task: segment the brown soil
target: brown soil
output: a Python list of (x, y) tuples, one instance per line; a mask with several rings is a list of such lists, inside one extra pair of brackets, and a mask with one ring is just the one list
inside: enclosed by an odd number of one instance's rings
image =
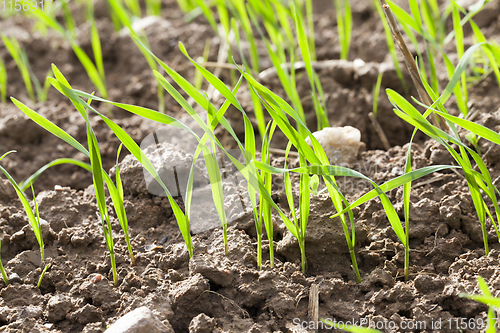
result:
[[(306, 246), (309, 266), (307, 274), (301, 274), (298, 246), (277, 216), (274, 244), (277, 256), (274, 269), (269, 267), (269, 242), (264, 247), (265, 265), (260, 272), (256, 266), (256, 241), (252, 214), (243, 214), (228, 229), (229, 253), (225, 256), (221, 229), (217, 228), (194, 235), (195, 255), (190, 260), (167, 199), (149, 194), (137, 165), (128, 156), (122, 163), (126, 209), (138, 266), (130, 266), (123, 234), (115, 217), (113, 223), (120, 286), (113, 288), (109, 257), (103, 238), (89, 173), (72, 166), (59, 166), (44, 173), (35, 184), (41, 217), (49, 223), (44, 228), (46, 261), (52, 264), (38, 290), (36, 284), (45, 263), (41, 263), (38, 246), (16, 194), (5, 180), (0, 180), (0, 232), (2, 243), (2, 261), (8, 273), (20, 276), (7, 287), (0, 283), (0, 330), (12, 332), (102, 332), (119, 317), (145, 304), (162, 320), (170, 322), (176, 333), (188, 332), (191, 320), (199, 324), (192, 332), (302, 332), (296, 323), (308, 320), (308, 297), (311, 284), (319, 284), (319, 318), (390, 323), (419, 323), (420, 327), (406, 330), (416, 332), (457, 332), (462, 318), (477, 323), (486, 318), (486, 306), (457, 296), (462, 292), (478, 293), (476, 277), (483, 276), (495, 295), (500, 291), (500, 246), (493, 227), (489, 225), (490, 254), (485, 257), (480, 226), (463, 176), (449, 171), (436, 173), (416, 182), (412, 188), (410, 282), (402, 279), (403, 249), (388, 222), (379, 200), (373, 200), (355, 210), (358, 264), (363, 282), (356, 284), (340, 222), (329, 218), (334, 212), (330, 199), (322, 193), (312, 198)], [(378, 119), (393, 146), (385, 152), (367, 116), (372, 108), (372, 86), (378, 72), (339, 78), (333, 69), (318, 71), (325, 91), (330, 125), (351, 125), (360, 129), (367, 150), (360, 153), (355, 168), (380, 183), (399, 175), (403, 168), (412, 128), (396, 117), (388, 100), (381, 94)], [(109, 100), (157, 109), (156, 84), (147, 64), (129, 37), (115, 33), (104, 1), (97, 1), (96, 17), (103, 44)], [(19, 182), (55, 158), (70, 157), (85, 161), (84, 156), (25, 117), (12, 103), (0, 106), (0, 153), (17, 150), (1, 163)], [(182, 40), (193, 59), (201, 55), (207, 38), (212, 40), (209, 61), (216, 61), (219, 39), (202, 17), (186, 24), (174, 0), (164, 0), (163, 21), (147, 29), (152, 51), (188, 79), (193, 80), (195, 72), (176, 45)], [(92, 85), (67, 43), (53, 33), (43, 36), (32, 32), (29, 20), (18, 15), (0, 21), (0, 31), (17, 37), (25, 48), (36, 73), (41, 79), (54, 62), (76, 88), (92, 92)], [(7, 65), (9, 77), (8, 95), (15, 96), (82, 142), (86, 141), (85, 123), (64, 96), (52, 89), (46, 103), (30, 104), (15, 64), (3, 46), (0, 53)], [(383, 28), (369, 0), (353, 3), (354, 27), (350, 58), (374, 63), (389, 62)], [(469, 91), (472, 111), (478, 111), (477, 122), (498, 131), (500, 127), (500, 101), (497, 82), (491, 75)], [(317, 0), (315, 14), (318, 60), (337, 59), (339, 54), (334, 12), (330, 0)], [(413, 147), (414, 168), (437, 164), (452, 164), (452, 159), (442, 147), (420, 135)], [(112, 107), (113, 119), (138, 142), (161, 126)], [(105, 169), (113, 168), (119, 142), (100, 119), (92, 117), (92, 124), (99, 140)], [(493, 0), (481, 18), (477, 18), (488, 38), (500, 39), (500, 7)], [(498, 147), (481, 139), (480, 145), (493, 179), (500, 176), (500, 152)], [(339, 184), (350, 201), (372, 188), (361, 180), (339, 179)], [(81, 46), (90, 54), (89, 26), (75, 8)], [(387, 194), (403, 220), (402, 190), (396, 189)], [(272, 198), (287, 211), (286, 199), (277, 176)], [(184, 113), (172, 98), (166, 97), (166, 109), (169, 116), (184, 117)], [(304, 107), (312, 129), (315, 123), (312, 102), (304, 97)], [(227, 114), (238, 134), (243, 134), (241, 121), (236, 112)], [(402, 91), (398, 80), (388, 74), (382, 86)], [(297, 85), (302, 95), (307, 98), (309, 82), (302, 76)], [(242, 105), (252, 113), (247, 89), (242, 87)], [(272, 80), (266, 84), (277, 93), (283, 95), (278, 82)], [(272, 145), (282, 149), (285, 141), (278, 135)], [(273, 156), (273, 164), (283, 166), (283, 156)], [(430, 328), (441, 319), (442, 329)], [(480, 332), (470, 325), (463, 332)], [(102, 112), (109, 112), (107, 106), (96, 104)], [(452, 100), (450, 112), (458, 113)], [(262, 69), (269, 66), (269, 61), (263, 60)], [(55, 185), (63, 185), (63, 190), (53, 190)], [(197, 316), (203, 313), (216, 321)]]

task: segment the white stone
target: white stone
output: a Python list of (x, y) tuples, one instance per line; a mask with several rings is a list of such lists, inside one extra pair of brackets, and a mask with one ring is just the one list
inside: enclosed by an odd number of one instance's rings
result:
[[(361, 134), (359, 130), (351, 126), (347, 126), (343, 127), (328, 127), (313, 133), (313, 135), (318, 141), (324, 150), (331, 164), (339, 166), (347, 166), (355, 162), (360, 145)], [(310, 137), (305, 140), (311, 145)]]
[(158, 319), (149, 308), (143, 306), (128, 313), (119, 319), (104, 332), (107, 333), (174, 333), (174, 331), (170, 324), (167, 326)]

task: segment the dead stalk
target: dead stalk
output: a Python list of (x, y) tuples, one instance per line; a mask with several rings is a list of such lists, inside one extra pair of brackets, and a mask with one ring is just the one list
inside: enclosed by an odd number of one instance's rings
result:
[(373, 112), (370, 112), (368, 115), (371, 121), (373, 126), (386, 150), (389, 150), (391, 147), (385, 133), (379, 123), (374, 116)]
[[(380, 0), (389, 24), (394, 39), (404, 57), (404, 60), (413, 82), (416, 88), (421, 101), (426, 105), (431, 106), (433, 102), (426, 90), (422, 82), (418, 73), (418, 68), (414, 59), (405, 42), (396, 20), (389, 6), (385, 0)], [(449, 131), (448, 125), (444, 119), (440, 117), (440, 121), (437, 120), (435, 114), (431, 112), (430, 116), (432, 121), (435, 126), (446, 131)]]
[[(314, 327), (316, 327), (319, 319), (319, 285), (317, 284), (311, 284), (310, 288), (309, 299), (309, 305), (308, 310), (309, 320), (314, 323)], [(314, 329), (309, 332), (316, 333), (317, 331), (318, 330)]]

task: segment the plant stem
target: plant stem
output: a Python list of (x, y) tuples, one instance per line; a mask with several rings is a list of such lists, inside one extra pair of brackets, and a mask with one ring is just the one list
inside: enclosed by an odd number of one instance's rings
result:
[(305, 274), (307, 266), (307, 260), (305, 250), (305, 241), (301, 241), (303, 242), (299, 242), (299, 246), (301, 254), (301, 267), (302, 273), (304, 273)]
[[(408, 212), (406, 212), (405, 221), (405, 237), (406, 241), (405, 250), (404, 267), (405, 281), (408, 281), (409, 277), (409, 219)], [(411, 146), (411, 141), (410, 144)]]
[(116, 268), (115, 254), (113, 250), (111, 253), (110, 251), (110, 258), (112, 266), (113, 280), (114, 286), (117, 287), (118, 285), (117, 269)]
[(355, 254), (354, 246), (349, 246), (350, 255), (351, 257), (352, 267), (354, 271), (357, 283), (361, 283), (361, 279), (357, 262)]
[(135, 258), (133, 252), (130, 242), (130, 239), (128, 234), (125, 235), (128, 250), (130, 257), (132, 266), (136, 266)]
[(4, 281), (6, 285), (7, 287), (9, 283), (8, 278), (4, 269), (3, 265), (1, 261), (1, 239), (0, 242), (0, 271), (2, 275)]
[(257, 233), (257, 265), (260, 271), (262, 268), (262, 235), (261, 233)]
[(227, 225), (223, 225), (223, 229), (224, 243), (225, 255), (228, 255), (228, 248), (227, 231)]
[(482, 229), (483, 241), (484, 241), (485, 255), (488, 256), (489, 252), (488, 242), (487, 235), (486, 224), (484, 223), (481, 224)]
[(274, 266), (274, 256), (273, 241), (271, 240), (269, 240), (269, 244), (270, 258), (270, 267), (273, 268)]
[[(351, 258), (352, 267), (354, 271), (357, 283), (361, 283), (361, 279), (355, 253), (355, 247), (349, 235), (349, 230), (344, 220), (341, 220), (344, 231)], [(353, 231), (353, 235), (355, 233), (354, 229)]]
[(43, 278), (47, 270), (51, 267), (51, 263), (50, 263), (46, 265), (43, 270), (40, 276), (39, 280), (37, 284), (37, 288), (40, 288)]
[[(405, 252), (404, 265), (404, 269), (405, 281), (408, 281), (409, 277), (409, 243), (406, 247), (405, 245)], [(408, 233), (407, 234), (408, 236)], [(407, 239), (408, 241), (408, 238)]]

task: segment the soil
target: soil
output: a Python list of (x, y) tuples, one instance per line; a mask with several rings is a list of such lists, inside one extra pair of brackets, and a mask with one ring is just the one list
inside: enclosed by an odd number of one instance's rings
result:
[[(489, 256), (485, 255), (480, 227), (463, 175), (449, 171), (437, 172), (415, 182), (411, 192), (410, 259), (410, 280), (403, 281), (403, 248), (392, 230), (378, 198), (355, 209), (357, 256), (362, 282), (356, 284), (340, 221), (329, 217), (335, 213), (331, 201), (324, 193), (313, 197), (306, 241), (308, 272), (301, 274), (298, 244), (275, 215), (275, 268), (269, 266), (269, 241), (264, 244), (264, 269), (256, 268), (256, 240), (252, 214), (247, 211), (233, 215), (228, 229), (229, 253), (224, 255), (222, 230), (214, 227), (202, 200), (193, 213), (206, 222), (193, 237), (195, 255), (190, 259), (167, 199), (150, 193), (138, 163), (129, 155), (120, 162), (125, 190), (125, 204), (137, 265), (132, 267), (118, 220), (112, 215), (119, 285), (113, 288), (110, 262), (97, 212), (91, 174), (68, 164), (47, 170), (35, 184), (45, 240), (45, 262), (41, 263), (38, 245), (19, 200), (6, 179), (0, 179), (0, 213), (1, 257), (8, 274), (16, 273), (9, 286), (0, 283), (0, 331), (14, 332), (102, 332), (127, 312), (144, 305), (177, 332), (306, 332), (310, 286), (319, 284), (319, 317), (383, 325), (383, 331), (458, 332), (463, 319), (469, 324), (462, 332), (479, 332), (486, 317), (487, 306), (459, 297), (460, 293), (478, 293), (477, 276), (483, 276), (495, 296), (500, 290), (500, 245), (492, 225), (488, 224)], [(358, 127), (366, 147), (359, 155), (354, 167), (380, 184), (402, 173), (412, 128), (396, 117), (387, 98), (381, 94), (377, 118), (393, 148), (385, 151), (368, 117), (373, 101), (372, 90), (381, 62), (391, 68), (383, 28), (369, 0), (353, 2), (353, 35), (350, 60), (361, 58), (370, 70), (346, 76), (338, 75), (338, 68), (318, 70), (324, 88), (330, 125)], [(96, 20), (101, 37), (110, 100), (157, 109), (156, 84), (149, 68), (129, 36), (114, 32), (105, 1), (96, 1)], [(1, 164), (20, 182), (44, 165), (59, 157), (70, 157), (85, 161), (84, 156), (25, 117), (13, 104), (0, 104), (0, 153), (16, 149)], [(163, 0), (162, 20), (146, 29), (153, 52), (192, 82), (196, 72), (176, 46), (181, 40), (194, 58), (202, 55), (206, 39), (211, 41), (209, 61), (216, 61), (220, 42), (203, 16), (186, 23), (174, 0)], [(16, 37), (25, 48), (33, 69), (41, 80), (54, 62), (76, 88), (90, 92), (94, 88), (68, 44), (52, 31), (44, 36), (32, 30), (32, 22), (19, 14), (0, 21), (0, 31)], [(0, 53), (8, 68), (8, 94), (21, 100), (83, 143), (86, 139), (85, 123), (64, 96), (51, 89), (46, 103), (30, 103), (15, 63), (2, 45)], [(500, 128), (500, 99), (496, 79), (491, 75), (470, 90), (471, 112), (478, 112), (475, 121), (499, 132)], [(330, 0), (314, 1), (318, 61), (340, 58), (334, 8)], [(96, 102), (98, 109), (107, 113), (139, 143), (162, 126)], [(420, 135), (412, 146), (413, 168), (454, 162), (444, 148)], [(90, 117), (100, 144), (104, 167), (112, 173), (119, 141), (99, 118)], [(476, 19), (487, 37), (500, 41), (500, 5), (495, 1)], [(498, 146), (480, 139), (480, 147), (493, 179), (500, 177), (500, 152)], [(357, 179), (339, 179), (339, 186), (351, 202), (370, 189), (370, 184)], [(307, 79), (303, 73), (297, 84), (311, 129), (315, 127), (314, 113)], [(78, 28), (78, 43), (90, 55), (89, 27), (76, 3), (72, 3)], [(275, 178), (272, 197), (287, 212), (288, 207), (280, 176)], [(381, 86), (404, 92), (393, 70), (389, 69)], [(166, 97), (166, 114), (179, 118), (187, 116), (172, 98)], [(403, 220), (402, 188), (387, 193)], [(238, 135), (243, 136), (243, 127), (237, 111), (226, 114)], [(244, 107), (252, 114), (248, 90), (244, 85), (239, 96)], [(265, 84), (278, 94), (284, 95), (278, 81), (272, 78)], [(258, 41), (262, 55), (261, 68), (270, 67), (263, 42)], [(39, 289), (35, 287), (45, 263), (51, 263)], [(283, 149), (286, 142), (277, 134), (272, 146)], [(180, 155), (188, 154), (168, 145), (158, 148)], [(283, 166), (283, 155), (272, 155), (273, 165)], [(459, 114), (453, 99), (449, 103), (450, 112)], [(444, 71), (439, 71), (443, 86), (447, 82)], [(224, 70), (221, 77), (228, 79), (230, 74)], [(469, 36), (465, 46), (473, 44)], [(182, 196), (175, 198), (182, 205)]]

